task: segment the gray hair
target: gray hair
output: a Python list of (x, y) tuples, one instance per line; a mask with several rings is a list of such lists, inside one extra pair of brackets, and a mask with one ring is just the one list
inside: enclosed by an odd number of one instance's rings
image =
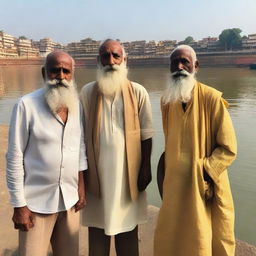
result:
[(197, 58), (196, 53), (192, 47), (188, 45), (183, 44), (178, 46), (171, 52), (170, 57), (171, 58), (174, 53), (178, 50), (188, 50), (191, 54), (192, 60), (194, 64), (197, 60)]
[(114, 41), (119, 43), (121, 47), (124, 59), (126, 56), (127, 58), (127, 54), (124, 48), (124, 47), (119, 41), (112, 39), (108, 38), (110, 39), (107, 39), (101, 42), (99, 46), (99, 51), (101, 47), (105, 44), (110, 41)]

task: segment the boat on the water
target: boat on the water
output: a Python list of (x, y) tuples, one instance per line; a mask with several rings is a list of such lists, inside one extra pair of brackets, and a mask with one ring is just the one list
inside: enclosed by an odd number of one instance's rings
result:
[(250, 63), (250, 69), (256, 70), (256, 63), (252, 63), (251, 65)]

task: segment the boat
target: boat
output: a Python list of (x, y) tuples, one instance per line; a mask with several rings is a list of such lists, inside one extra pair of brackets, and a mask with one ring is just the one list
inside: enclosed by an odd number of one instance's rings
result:
[(256, 63), (252, 63), (251, 65), (250, 63), (250, 69), (256, 70)]

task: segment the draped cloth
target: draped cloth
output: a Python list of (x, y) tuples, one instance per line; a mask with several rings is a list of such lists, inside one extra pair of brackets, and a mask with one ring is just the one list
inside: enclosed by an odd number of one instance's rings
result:
[(83, 213), (83, 224), (90, 227), (95, 227), (103, 229), (106, 235), (113, 235), (133, 230), (138, 224), (145, 223), (147, 216), (147, 208), (146, 191), (137, 193), (137, 178), (140, 167), (141, 149), (141, 140), (145, 140), (151, 138), (154, 132), (152, 125), (151, 107), (148, 94), (143, 86), (134, 82), (127, 81), (123, 88), (112, 97), (101, 94), (95, 81), (84, 86), (81, 91), (81, 100), (84, 110), (87, 150), (89, 151), (88, 164), (89, 166), (86, 184), (86, 195), (87, 203)]
[[(122, 94), (124, 106), (124, 120), (126, 149), (126, 153), (128, 172), (128, 178), (131, 198), (134, 200), (138, 197), (137, 181), (141, 160), (141, 148), (140, 125), (138, 111), (138, 104), (132, 87), (130, 81), (127, 80), (127, 82), (122, 88)], [(97, 169), (97, 165), (99, 157), (99, 147), (100, 129), (102, 109), (102, 95), (99, 90), (97, 83), (93, 89), (91, 100), (89, 116), (89, 120), (88, 127), (86, 131), (88, 134), (88, 150), (88, 154), (89, 170), (87, 174), (86, 186), (91, 193), (99, 197), (101, 193), (100, 189), (99, 178), (99, 174)]]
[[(160, 211), (155, 234), (154, 251), (154, 256), (233, 256), (235, 250), (234, 227), (234, 213), (233, 202), (227, 172), (227, 168), (235, 158), (237, 149), (234, 129), (227, 108), (228, 104), (221, 96), (221, 92), (197, 82), (193, 90), (192, 98), (184, 111), (180, 102), (161, 104), (165, 142), (165, 174), (163, 186), (163, 203)], [(213, 186), (204, 180), (203, 174), (205, 170), (213, 180)], [(207, 199), (206, 195), (213, 194), (211, 199)]]

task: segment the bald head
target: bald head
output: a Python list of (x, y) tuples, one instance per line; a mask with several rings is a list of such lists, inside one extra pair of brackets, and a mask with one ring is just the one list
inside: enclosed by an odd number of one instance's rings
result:
[(177, 71), (181, 71), (184, 70), (190, 73), (194, 73), (197, 72), (199, 64), (197, 59), (196, 54), (192, 47), (191, 47), (187, 45), (180, 45), (173, 50), (170, 56), (170, 70), (172, 73)]
[(181, 50), (189, 52), (193, 60), (193, 62), (197, 61), (197, 58), (196, 53), (192, 47), (188, 45), (183, 45), (185, 44), (181, 45), (180, 45), (175, 48), (175, 49), (171, 52), (170, 59), (171, 57), (176, 51), (180, 51)]
[(99, 58), (98, 60), (102, 66), (111, 65), (115, 65), (115, 64), (119, 65), (124, 61), (126, 61), (126, 54), (124, 49), (122, 45), (118, 41), (110, 39), (108, 39), (104, 41), (99, 48)]
[(42, 69), (42, 74), (44, 78), (44, 80), (53, 79), (58, 79), (60, 80), (65, 79), (69, 81), (73, 78), (74, 68), (74, 60), (70, 55), (63, 51), (57, 50), (48, 54), (46, 58), (44, 67)]

